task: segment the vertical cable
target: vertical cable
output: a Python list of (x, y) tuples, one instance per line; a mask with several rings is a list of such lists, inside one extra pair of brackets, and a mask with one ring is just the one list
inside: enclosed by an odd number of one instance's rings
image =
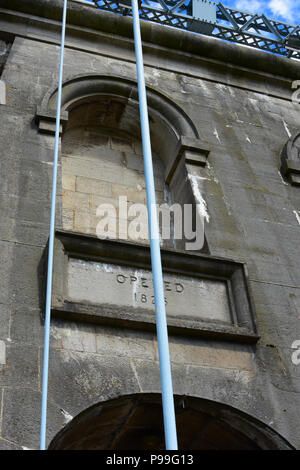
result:
[(154, 289), (157, 333), (159, 354), (160, 370), (164, 423), (166, 450), (177, 450), (177, 440), (173, 392), (167, 326), (164, 293), (160, 246), (160, 240), (157, 213), (151, 147), (145, 82), (144, 75), (143, 57), (138, 6), (137, 0), (132, 0), (133, 23), (137, 73), (142, 141), (144, 160), (144, 167), (146, 187), (151, 258)]
[(53, 263), (54, 240), (55, 232), (55, 219), (56, 197), (57, 178), (58, 156), (59, 143), (60, 125), (62, 84), (63, 68), (64, 49), (66, 22), (67, 8), (67, 0), (64, 0), (62, 26), (61, 38), (60, 59), (57, 101), (55, 138), (54, 149), (54, 160), (53, 165), (52, 188), (51, 202), (50, 225), (48, 255), (47, 280), (46, 295), (45, 320), (44, 343), (43, 371), (42, 384), (42, 399), (41, 416), (40, 439), (40, 450), (45, 450), (46, 434), (47, 408), (48, 375), (49, 363), (50, 324), (51, 310), (52, 285)]

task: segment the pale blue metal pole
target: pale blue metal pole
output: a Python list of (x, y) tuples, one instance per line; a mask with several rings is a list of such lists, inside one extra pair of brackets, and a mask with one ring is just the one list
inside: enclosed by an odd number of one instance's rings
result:
[(49, 359), (50, 328), (51, 310), (52, 284), (53, 262), (54, 241), (55, 233), (55, 219), (56, 197), (57, 177), (58, 159), (59, 141), (60, 127), (61, 105), (62, 79), (63, 75), (64, 48), (67, 10), (67, 0), (64, 0), (62, 26), (61, 38), (60, 59), (58, 85), (56, 120), (55, 140), (54, 147), (54, 158), (53, 167), (52, 186), (49, 239), (48, 252), (47, 284), (46, 291), (45, 323), (44, 338), (43, 374), (42, 381), (42, 401), (41, 416), (40, 439), (40, 450), (45, 450), (46, 436), (47, 406), (48, 379)]
[(164, 422), (165, 440), (167, 450), (177, 450), (177, 439), (174, 404), (168, 337), (164, 293), (160, 246), (160, 240), (157, 215), (155, 191), (151, 147), (145, 83), (140, 25), (138, 6), (137, 0), (132, 0), (132, 9), (137, 73), (142, 140), (144, 160), (144, 169), (146, 185), (147, 202), (151, 257), (154, 289), (156, 317), (156, 323), (158, 343), (160, 367), (160, 373)]

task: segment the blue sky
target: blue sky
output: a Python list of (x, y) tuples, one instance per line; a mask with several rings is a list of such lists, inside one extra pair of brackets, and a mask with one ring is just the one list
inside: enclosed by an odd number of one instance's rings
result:
[[(220, 0), (224, 5), (230, 7), (247, 12), (260, 13), (264, 13), (268, 17), (273, 19), (277, 19), (289, 23), (299, 25), (300, 23), (300, 0)], [(218, 0), (215, 0), (215, 3), (218, 3)], [(86, 0), (91, 1), (93, 0)]]
[(264, 13), (267, 17), (278, 20), (293, 24), (300, 24), (300, 0), (220, 0), (226, 6), (234, 8), (248, 12), (259, 13)]

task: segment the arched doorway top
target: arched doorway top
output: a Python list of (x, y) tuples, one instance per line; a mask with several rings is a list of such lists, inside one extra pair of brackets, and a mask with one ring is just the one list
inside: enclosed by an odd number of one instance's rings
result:
[[(64, 450), (68, 449), (81, 450), (90, 449), (123, 450), (141, 449), (150, 450), (164, 450), (164, 445), (162, 411), (161, 404), (161, 395), (156, 393), (152, 394), (143, 393), (124, 396), (97, 404), (82, 412), (64, 427), (54, 438), (49, 446), (50, 450)], [(188, 450), (292, 450), (293, 446), (274, 430), (267, 425), (247, 414), (230, 406), (204, 399), (188, 396), (175, 396), (175, 404), (179, 449)]]

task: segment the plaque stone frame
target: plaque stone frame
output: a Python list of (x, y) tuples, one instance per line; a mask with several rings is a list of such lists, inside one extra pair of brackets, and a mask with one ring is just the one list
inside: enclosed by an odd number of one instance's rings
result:
[[(88, 267), (93, 264), (98, 263), (108, 266), (115, 266), (119, 269), (128, 269), (145, 270), (152, 278), (150, 250), (149, 246), (121, 240), (101, 239), (91, 235), (80, 234), (67, 231), (56, 231), (55, 241), (52, 304), (52, 316), (73, 321), (87, 322), (118, 327), (123, 327), (148, 331), (155, 331), (156, 324), (154, 307), (152, 312), (143, 308), (143, 306), (135, 307), (128, 305), (113, 305), (85, 299), (81, 301), (69, 295), (70, 262), (81, 263)], [(196, 253), (165, 249), (161, 249), (162, 263), (164, 276), (172, 276), (180, 281), (181, 277), (214, 283), (224, 283), (230, 312), (230, 322), (185, 315), (175, 315), (169, 314), (167, 305), (167, 316), (168, 330), (170, 334), (189, 335), (216, 338), (223, 340), (247, 343), (256, 343), (259, 338), (256, 324), (254, 308), (249, 294), (246, 264), (230, 260)], [(101, 285), (95, 285), (95, 289), (101, 289)]]

